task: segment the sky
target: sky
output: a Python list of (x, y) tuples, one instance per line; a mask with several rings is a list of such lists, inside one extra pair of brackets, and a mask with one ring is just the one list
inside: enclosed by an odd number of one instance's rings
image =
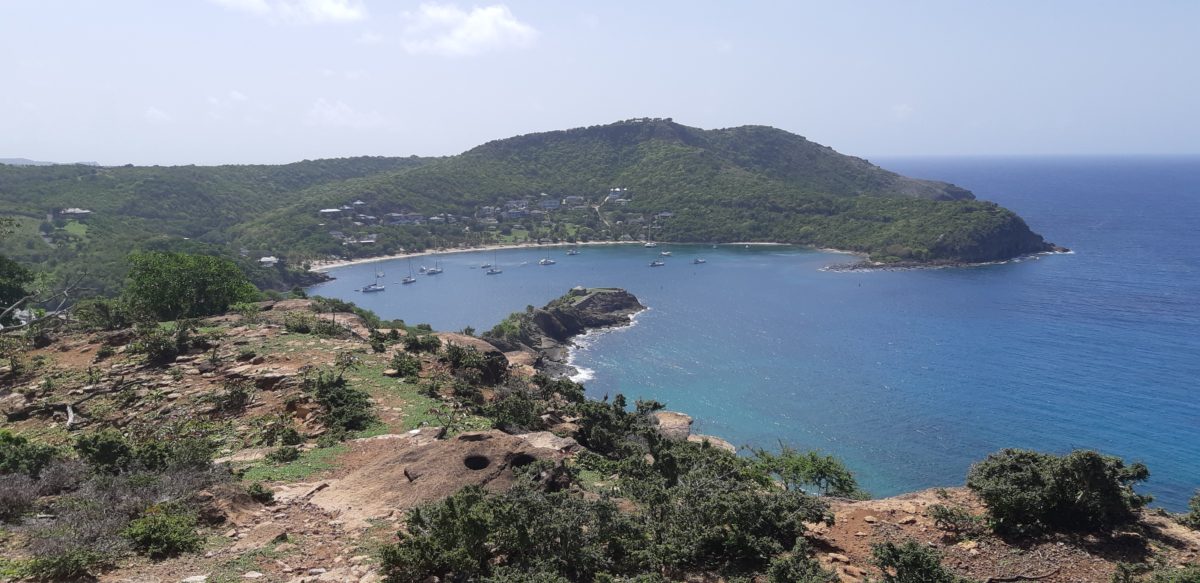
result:
[(107, 164), (186, 164), (269, 163), (363, 155), (448, 155), (512, 135), (607, 123), (635, 117), (666, 117), (702, 129), (757, 124), (785, 129), (849, 154), (864, 156), (981, 155), (1200, 155), (1200, 1), (1007, 0), (1003, 2), (945, 1), (542, 1), (462, 2), (378, 0), (0, 0), (0, 156)]

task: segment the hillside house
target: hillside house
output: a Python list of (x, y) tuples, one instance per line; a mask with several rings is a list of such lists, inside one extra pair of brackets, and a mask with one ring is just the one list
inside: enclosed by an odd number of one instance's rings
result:
[(264, 256), (259, 259), (260, 266), (270, 268), (274, 267), (278, 264), (279, 260), (276, 256)]

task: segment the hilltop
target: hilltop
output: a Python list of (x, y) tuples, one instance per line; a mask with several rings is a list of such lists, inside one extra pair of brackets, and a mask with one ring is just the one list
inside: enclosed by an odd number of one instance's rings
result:
[[(689, 242), (774, 241), (861, 252), (877, 262), (918, 265), (985, 262), (1054, 249), (1012, 212), (948, 183), (904, 177), (786, 131), (764, 126), (703, 130), (664, 119), (639, 119), (598, 126), (524, 135), (483, 144), (458, 155), (440, 158), (362, 157), (278, 165), (145, 167), (99, 167), (83, 165), (25, 166), (0, 165), (0, 215), (18, 218), (17, 230), (0, 251), (22, 262), (42, 264), (60, 278), (86, 272), (87, 286), (104, 294), (117, 290), (124, 274), (123, 255), (137, 249), (211, 253), (237, 259), (258, 286), (281, 290), (312, 282), (300, 273), (306, 264), (317, 259), (367, 257), (442, 247), (533, 241), (659, 240)], [(261, 269), (259, 258), (278, 260)]]

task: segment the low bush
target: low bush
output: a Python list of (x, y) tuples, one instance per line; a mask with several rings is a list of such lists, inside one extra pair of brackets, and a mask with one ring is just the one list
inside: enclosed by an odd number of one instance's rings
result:
[(913, 540), (909, 540), (900, 545), (890, 542), (874, 545), (872, 549), (873, 562), (882, 572), (882, 583), (969, 583), (970, 580), (955, 575), (944, 568), (941, 563), (941, 557), (936, 551)]
[(928, 507), (928, 516), (933, 519), (937, 528), (947, 531), (956, 538), (974, 538), (983, 534), (985, 530), (985, 521), (983, 517), (970, 513), (967, 509), (957, 506), (949, 506), (941, 504), (936, 504)]
[(971, 468), (967, 480), (968, 487), (978, 494), (987, 507), (993, 529), (1004, 535), (1031, 535), (1049, 531), (1106, 531), (1134, 520), (1136, 511), (1149, 502), (1150, 498), (1134, 493), (1133, 486), (1149, 477), (1149, 472), (1143, 464), (1136, 463), (1127, 467), (1121, 458), (1102, 455), (1094, 451), (1078, 450), (1064, 456), (1060, 456), (1025, 450), (1007, 449), (991, 455)]
[(0, 474), (0, 522), (11, 523), (18, 522), (20, 518), (32, 509), (37, 499), (37, 485), (35, 480), (24, 474)]
[(123, 530), (122, 535), (130, 540), (134, 549), (154, 559), (160, 559), (201, 549), (203, 538), (196, 532), (197, 520), (195, 515), (185, 511), (175, 505), (157, 505), (149, 507), (139, 518), (135, 519)]
[(318, 369), (305, 375), (303, 382), (304, 389), (322, 406), (321, 421), (331, 433), (342, 435), (349, 431), (355, 431), (364, 429), (376, 420), (369, 394), (349, 386), (342, 373), (327, 369)]
[(781, 556), (772, 561), (767, 571), (768, 581), (772, 583), (833, 583), (839, 581), (836, 574), (822, 567), (811, 555), (811, 550), (806, 542), (800, 539), (789, 554)]
[(1189, 502), (1189, 513), (1179, 516), (1179, 522), (1184, 525), (1200, 531), (1200, 489), (1192, 497)]
[(266, 459), (271, 462), (280, 464), (287, 463), (297, 460), (301, 455), (299, 449), (293, 446), (283, 446), (270, 452), (266, 455)]
[(410, 331), (404, 338), (403, 343), (406, 351), (416, 353), (424, 352), (433, 353), (437, 353), (441, 348), (441, 340), (436, 336), (429, 333), (414, 333)]
[(254, 482), (247, 487), (247, 494), (254, 500), (263, 504), (270, 504), (274, 502), (274, 493), (272, 489), (264, 485), (260, 482)]
[(396, 352), (391, 360), (390, 367), (396, 370), (399, 376), (408, 378), (417, 377), (421, 371), (422, 367), (420, 359), (414, 355), (403, 352)]
[(166, 327), (155, 324), (137, 326), (134, 340), (131, 344), (131, 350), (136, 353), (145, 354), (149, 363), (155, 365), (162, 365), (174, 361), (176, 357), (188, 350), (191, 345), (191, 335), (195, 325), (188, 321), (180, 321), (175, 324)]
[(137, 319), (132, 310), (125, 301), (120, 299), (92, 298), (79, 301), (72, 309), (71, 314), (82, 327), (87, 330), (116, 330), (130, 327)]
[(31, 441), (23, 436), (17, 435), (5, 430), (0, 430), (0, 474), (22, 474), (32, 478), (37, 478), (44, 468), (57, 458), (62, 457), (59, 449), (51, 446)]
[(232, 413), (238, 413), (245, 410), (251, 402), (253, 398), (253, 386), (250, 382), (242, 380), (229, 380), (224, 383), (223, 387), (223, 391), (217, 398), (217, 408), (221, 411)]

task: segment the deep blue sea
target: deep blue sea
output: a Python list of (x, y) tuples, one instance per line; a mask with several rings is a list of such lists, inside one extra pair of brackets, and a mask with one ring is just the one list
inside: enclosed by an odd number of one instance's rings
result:
[[(1076, 252), (987, 267), (889, 272), (827, 272), (820, 267), (850, 260), (849, 256), (788, 247), (696, 246), (666, 245), (654, 250), (633, 246), (585, 247), (579, 256), (566, 256), (564, 249), (503, 251), (494, 255), (505, 273), (487, 277), (478, 265), (494, 260), (491, 253), (445, 254), (439, 260), (446, 273), (401, 287), (407, 260), (345, 267), (332, 272), (338, 279), (310, 291), (352, 300), (384, 316), (455, 331), (469, 325), (481, 331), (526, 305), (541, 305), (575, 285), (626, 287), (650, 307), (630, 328), (587, 336), (576, 355), (591, 394), (657, 399), (696, 418), (696, 431), (722, 436), (737, 444), (772, 447), (780, 440), (800, 448), (816, 448), (842, 457), (873, 495), (884, 496), (926, 487), (962, 484), (971, 463), (1002, 447), (1021, 447), (1058, 452), (1090, 447), (1147, 463), (1153, 477), (1142, 489), (1155, 495), (1160, 506), (1179, 511), (1200, 483), (1200, 158), (927, 158), (873, 160), (904, 175), (950, 181), (1019, 212), (1036, 232)], [(352, 290), (372, 281), (376, 268), (384, 270), (387, 292), (366, 295)], [(662, 249), (674, 252), (663, 268), (646, 266)], [(536, 265), (543, 255), (557, 259), (557, 266)], [(708, 259), (705, 265), (690, 264), (697, 255)]]

